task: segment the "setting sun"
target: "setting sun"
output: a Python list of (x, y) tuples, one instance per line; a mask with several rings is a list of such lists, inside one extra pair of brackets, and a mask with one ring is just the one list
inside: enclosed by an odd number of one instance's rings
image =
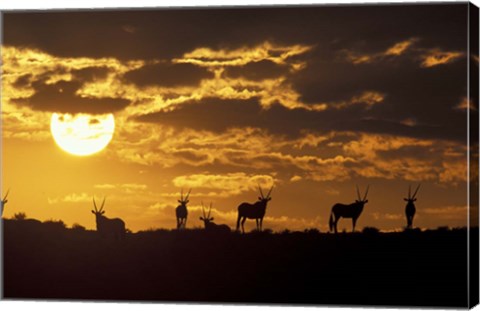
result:
[(98, 152), (105, 148), (112, 139), (115, 127), (114, 118), (112, 114), (100, 115), (95, 116), (87, 114), (81, 114), (77, 115), (53, 113), (51, 120), (51, 132), (56, 143), (61, 149), (71, 154), (79, 156), (87, 156)]

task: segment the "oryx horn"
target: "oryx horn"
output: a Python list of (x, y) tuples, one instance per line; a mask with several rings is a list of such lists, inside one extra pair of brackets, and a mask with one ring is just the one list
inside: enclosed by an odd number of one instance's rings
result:
[(365, 201), (367, 197), (369, 189), (369, 185), (368, 185), (366, 190), (365, 195), (362, 201)]
[(95, 211), (98, 212), (98, 211), (94, 197), (93, 195), (93, 202)]
[(105, 204), (106, 197), (104, 197), (101, 207), (99, 211), (99, 212), (103, 211), (104, 204)]
[(419, 184), (414, 193), (411, 199), (415, 199), (417, 193), (419, 189), (421, 184)]
[(273, 184), (269, 191), (267, 195), (267, 198), (270, 198), (270, 195), (274, 187)]
[(184, 200), (185, 201), (187, 201), (191, 192), (192, 188), (190, 188)]
[(264, 199), (265, 198), (263, 194), (262, 190), (260, 186), (260, 184), (258, 184), (258, 186), (262, 199)]

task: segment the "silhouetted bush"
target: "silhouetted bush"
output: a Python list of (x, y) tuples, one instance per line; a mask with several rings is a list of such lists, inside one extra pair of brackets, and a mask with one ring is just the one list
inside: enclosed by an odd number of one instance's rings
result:
[(379, 230), (378, 228), (374, 227), (364, 227), (364, 229), (362, 231), (363, 234), (376, 235), (378, 235), (380, 231)]
[(123, 242), (100, 238), (95, 231), (66, 229), (60, 221), (40, 222), (31, 218), (20, 222), (8, 218), (4, 222), (4, 298), (77, 299), (147, 301), (190, 301), (226, 303), (343, 304), (419, 306), (464, 306), (466, 287), (465, 276), (467, 257), (465, 250), (466, 231), (411, 230), (403, 232), (382, 233), (375, 228), (366, 228), (362, 232), (339, 234), (320, 233), (316, 230), (275, 233), (271, 231), (233, 234), (213, 235), (202, 229), (173, 230), (157, 229), (133, 233)]
[(13, 219), (15, 220), (22, 221), (20, 220), (25, 220), (27, 218), (26, 213), (22, 212), (21, 212), (14, 214)]
[(85, 231), (86, 229), (85, 227), (77, 223), (75, 223), (72, 225), (72, 229), (78, 231)]
[(320, 231), (318, 229), (314, 228), (308, 228), (310, 229), (306, 229), (305, 228), (304, 233), (312, 235), (316, 235), (320, 233)]
[(447, 226), (441, 226), (436, 229), (436, 230), (440, 232), (443, 232), (450, 231), (450, 228)]
[(64, 229), (66, 228), (66, 224), (61, 220), (46, 220), (46, 221), (42, 223), (44, 224), (50, 228)]

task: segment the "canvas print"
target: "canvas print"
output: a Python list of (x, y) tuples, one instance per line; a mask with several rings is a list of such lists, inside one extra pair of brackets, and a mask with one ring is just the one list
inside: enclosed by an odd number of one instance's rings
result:
[(163, 8), (2, 11), (1, 133), (2, 300), (41, 300), (316, 305), (356, 306), (471, 307), (478, 303), (478, 8), (469, 2), (446, 3)]

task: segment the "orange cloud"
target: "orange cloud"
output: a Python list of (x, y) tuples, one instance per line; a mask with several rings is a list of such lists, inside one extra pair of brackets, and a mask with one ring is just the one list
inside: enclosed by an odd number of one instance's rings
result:
[(364, 64), (379, 61), (384, 59), (387, 57), (397, 57), (405, 53), (417, 40), (416, 38), (412, 38), (407, 40), (396, 43), (384, 51), (376, 53), (366, 54), (359, 54), (352, 51), (347, 50), (343, 50), (342, 53), (346, 59), (348, 61), (356, 65), (360, 64)]
[(198, 48), (190, 52), (186, 53), (180, 58), (174, 59), (174, 62), (179, 63), (191, 63), (199, 66), (214, 67), (237, 66), (242, 66), (252, 62), (258, 62), (264, 60), (269, 60), (275, 63), (290, 65), (294, 71), (302, 68), (302, 64), (297, 62), (289, 62), (291, 57), (303, 54), (312, 49), (312, 46), (301, 45), (281, 46), (271, 43), (267, 41), (259, 45), (252, 47), (244, 47), (233, 50), (224, 50), (226, 49), (214, 50), (206, 47)]
[(459, 110), (466, 110), (470, 109), (474, 111), (478, 110), (477, 109), (474, 104), (472, 100), (470, 100), (466, 97), (463, 97), (460, 103), (454, 107), (454, 109)]
[(433, 208), (427, 208), (419, 212), (426, 215), (429, 217), (433, 216), (440, 219), (451, 220), (465, 220), (466, 222), (467, 216), (467, 210), (468, 212), (467, 206), (443, 206), (445, 207)]
[(275, 178), (268, 175), (248, 175), (242, 172), (238, 173), (229, 173), (220, 175), (208, 174), (195, 174), (175, 177), (172, 181), (175, 187), (184, 188), (203, 188), (221, 190), (225, 192), (224, 195), (235, 195), (252, 190), (258, 189), (258, 184), (263, 188), (271, 188), (275, 183)]
[(451, 51), (451, 52), (442, 51), (438, 49), (433, 49), (421, 56), (422, 60), (421, 67), (426, 68), (447, 64), (452, 62), (456, 60), (461, 57), (463, 57), (464, 53)]
[(395, 44), (386, 50), (383, 54), (387, 56), (397, 56), (401, 55), (414, 44), (417, 40), (415, 38), (411, 38), (413, 39), (406, 40)]

